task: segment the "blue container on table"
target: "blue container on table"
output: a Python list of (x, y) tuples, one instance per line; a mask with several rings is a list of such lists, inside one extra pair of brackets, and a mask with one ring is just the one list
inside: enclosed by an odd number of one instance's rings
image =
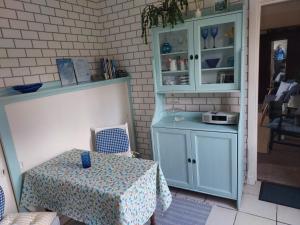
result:
[(90, 153), (87, 151), (83, 152), (81, 154), (81, 159), (83, 168), (87, 168), (91, 167), (91, 162)]

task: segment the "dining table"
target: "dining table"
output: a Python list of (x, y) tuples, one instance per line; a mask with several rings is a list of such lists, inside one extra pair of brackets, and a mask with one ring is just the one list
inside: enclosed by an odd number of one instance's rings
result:
[(166, 181), (158, 163), (151, 160), (134, 158), (112, 154), (104, 154), (92, 151), (90, 152), (91, 162), (91, 167), (87, 168), (83, 168), (81, 161), (81, 154), (84, 150), (74, 149), (65, 152), (25, 172), (21, 198), (20, 206), (25, 208), (36, 207), (41, 207), (61, 214), (89, 225), (142, 225), (151, 219), (151, 224), (155, 224), (154, 214), (158, 201), (163, 211), (167, 210), (171, 203), (172, 197)]

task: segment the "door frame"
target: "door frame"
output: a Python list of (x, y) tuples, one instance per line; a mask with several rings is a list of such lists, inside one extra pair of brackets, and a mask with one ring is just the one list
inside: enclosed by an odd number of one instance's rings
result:
[(247, 184), (254, 184), (257, 180), (257, 141), (258, 129), (257, 125), (258, 117), (258, 98), (259, 76), (259, 54), (260, 34), (261, 10), (262, 6), (279, 3), (290, 1), (291, 0), (249, 0), (249, 38), (248, 36), (249, 43), (248, 47), (249, 51), (248, 65), (248, 96), (252, 96), (248, 100), (248, 142), (247, 146), (248, 150), (248, 157), (247, 162), (248, 166), (247, 175)]

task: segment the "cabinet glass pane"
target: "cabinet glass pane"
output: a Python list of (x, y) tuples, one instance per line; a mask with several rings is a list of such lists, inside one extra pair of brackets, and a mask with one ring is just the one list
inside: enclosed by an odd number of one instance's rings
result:
[(211, 84), (230, 83), (234, 83), (234, 52), (235, 54), (234, 48), (235, 36), (234, 23), (233, 22), (227, 23), (203, 27), (200, 28), (201, 46), (201, 84)]
[(190, 83), (188, 60), (188, 30), (176, 30), (171, 32), (159, 33), (160, 50), (161, 76), (162, 81), (162, 85), (189, 85)]

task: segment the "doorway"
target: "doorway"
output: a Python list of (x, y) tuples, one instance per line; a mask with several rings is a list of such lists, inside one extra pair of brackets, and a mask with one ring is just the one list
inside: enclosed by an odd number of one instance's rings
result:
[[(258, 96), (257, 103), (258, 107), (257, 114), (258, 121), (257, 126), (257, 180), (266, 181), (300, 188), (300, 124), (297, 124), (296, 117), (297, 110), (300, 111), (300, 103), (293, 100), (300, 98), (300, 67), (298, 59), (300, 52), (300, 46), (299, 42), (300, 36), (300, 26), (298, 21), (289, 20), (284, 27), (281, 19), (276, 25), (273, 18), (272, 23), (267, 21), (280, 13), (281, 8), (287, 13), (285, 10), (292, 10), (288, 13), (293, 14), (295, 6), (300, 8), (300, 1), (291, 1), (289, 4), (285, 3), (276, 4), (269, 6), (263, 6), (261, 10), (261, 26), (259, 56), (259, 69)], [(290, 124), (294, 132), (292, 132), (284, 126)]]

